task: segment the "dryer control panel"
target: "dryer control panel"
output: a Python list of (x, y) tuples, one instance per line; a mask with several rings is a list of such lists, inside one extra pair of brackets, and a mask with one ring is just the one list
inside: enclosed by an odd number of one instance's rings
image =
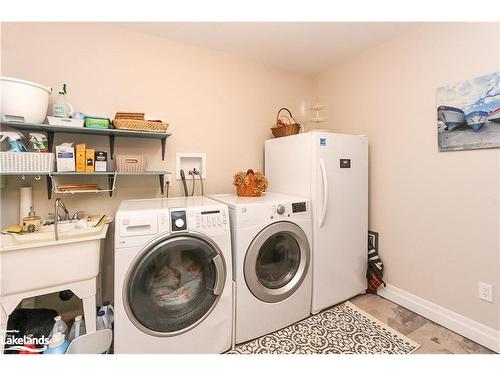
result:
[(300, 213), (307, 212), (307, 205), (305, 201), (300, 202), (285, 202), (277, 204), (272, 205), (271, 213), (274, 215), (291, 217), (291, 215)]

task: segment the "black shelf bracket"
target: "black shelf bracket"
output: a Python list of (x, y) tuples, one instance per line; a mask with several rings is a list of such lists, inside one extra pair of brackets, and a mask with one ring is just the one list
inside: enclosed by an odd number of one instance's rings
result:
[(166, 143), (166, 138), (161, 138), (161, 147), (162, 157), (162, 161), (166, 160), (165, 159)]
[(53, 184), (52, 183), (52, 177), (49, 175), (46, 176), (47, 192), (48, 200), (51, 200)]
[(116, 137), (112, 134), (109, 135), (109, 139), (110, 155), (111, 159), (114, 159), (115, 138)]
[(114, 182), (115, 178), (115, 174), (110, 174), (106, 177), (108, 177), (108, 186), (110, 191), (109, 192), (109, 197), (112, 197), (113, 191)]
[(164, 180), (165, 175), (163, 174), (159, 174), (160, 186), (161, 195), (164, 195), (164, 190), (165, 182), (164, 184), (165, 178)]
[(54, 140), (54, 132), (52, 131), (48, 131), (46, 132), (47, 136), (48, 145), (48, 149), (50, 152), (54, 152), (53, 146)]

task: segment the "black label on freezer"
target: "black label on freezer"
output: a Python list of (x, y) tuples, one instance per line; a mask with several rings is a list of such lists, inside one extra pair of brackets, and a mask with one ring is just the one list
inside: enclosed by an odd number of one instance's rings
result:
[(340, 168), (351, 168), (351, 159), (340, 159)]

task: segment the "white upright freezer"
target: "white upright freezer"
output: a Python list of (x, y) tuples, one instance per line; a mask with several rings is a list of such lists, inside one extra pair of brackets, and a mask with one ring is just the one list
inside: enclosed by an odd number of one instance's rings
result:
[(313, 219), (313, 289), (311, 309), (313, 314), (363, 292), (366, 288), (368, 209), (368, 137), (322, 132), (311, 132), (267, 140), (265, 144), (265, 174), (269, 181), (268, 191), (311, 198)]

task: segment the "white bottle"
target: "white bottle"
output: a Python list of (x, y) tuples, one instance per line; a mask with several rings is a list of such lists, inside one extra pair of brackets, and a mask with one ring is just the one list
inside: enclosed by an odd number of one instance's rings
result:
[(56, 117), (65, 118), (69, 118), (69, 117), (73, 111), (73, 108), (71, 104), (66, 102), (66, 97), (67, 93), (66, 88), (66, 83), (65, 85), (64, 83), (61, 91), (59, 91), (59, 95), (57, 101), (53, 106), (53, 116)]
[(49, 336), (49, 338), (52, 338), (56, 332), (59, 332), (63, 334), (67, 331), (67, 326), (65, 323), (61, 318), (61, 316), (56, 316), (54, 319), (55, 322), (51, 332)]
[(99, 310), (97, 314), (96, 323), (96, 329), (98, 330), (111, 329), (111, 326), (105, 314), (105, 311)]
[(114, 309), (112, 305), (111, 305), (109, 301), (105, 301), (101, 307), (100, 310), (105, 312), (105, 316), (108, 322), (111, 325), (111, 327), (114, 322)]
[(65, 336), (64, 334), (60, 332), (56, 332), (49, 342), (48, 347), (44, 352), (43, 354), (64, 354), (68, 347), (69, 343), (66, 339), (65, 341)]
[(69, 332), (68, 337), (68, 341), (70, 342), (74, 339), (85, 334), (86, 332), (84, 321), (81, 315), (75, 316), (75, 320)]

